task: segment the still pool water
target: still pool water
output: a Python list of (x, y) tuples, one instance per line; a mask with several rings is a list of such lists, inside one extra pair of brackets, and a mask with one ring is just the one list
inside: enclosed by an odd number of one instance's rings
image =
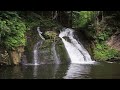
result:
[(0, 79), (120, 79), (120, 63), (111, 63), (103, 62), (99, 62), (96, 64), (60, 64), (56, 65), (52, 64), (35, 65), (37, 66), (31, 65), (15, 66), (1, 66), (0, 69)]

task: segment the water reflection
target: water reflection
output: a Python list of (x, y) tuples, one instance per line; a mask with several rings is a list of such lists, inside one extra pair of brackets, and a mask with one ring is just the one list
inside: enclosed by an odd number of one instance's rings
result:
[(79, 79), (77, 78), (81, 79), (90, 78), (89, 75), (91, 68), (91, 66), (87, 64), (70, 64), (70, 65), (66, 73), (66, 76), (62, 77), (65, 79)]
[(6, 66), (0, 67), (0, 79), (120, 79), (120, 72), (119, 67), (120, 69), (120, 64), (116, 63), (107, 63), (103, 62), (102, 64), (102, 62), (98, 64), (51, 64), (35, 65), (31, 65), (15, 66)]
[(12, 73), (12, 77), (9, 78), (13, 79), (21, 79), (25, 76), (23, 76), (22, 68), (18, 66), (14, 66), (16, 67), (12, 68), (12, 72), (10, 73)]
[(12, 67), (13, 66), (10, 66), (6, 67), (2, 67), (0, 71), (0, 79), (23, 79), (24, 78), (23, 74), (22, 69), (20, 66), (16, 66)]
[(39, 40), (41, 41), (39, 41), (34, 45), (33, 52), (33, 64), (38, 65), (40, 64), (39, 51), (39, 46), (42, 45), (43, 41)]
[(39, 65), (24, 65), (22, 68), (24, 69), (22, 71), (24, 75), (23, 74), (24, 78), (25, 79), (52, 79), (56, 78), (56, 75), (59, 68), (59, 64), (43, 64)]
[(36, 78), (37, 77), (38, 69), (38, 65), (35, 65), (33, 68), (33, 77)]

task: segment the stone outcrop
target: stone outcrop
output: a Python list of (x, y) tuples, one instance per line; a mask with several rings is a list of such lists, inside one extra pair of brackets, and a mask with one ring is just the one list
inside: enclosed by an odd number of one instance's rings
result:
[(19, 47), (16, 49), (12, 51), (10, 51), (10, 56), (13, 63), (13, 64), (17, 65), (21, 62), (21, 58), (23, 54), (24, 50), (24, 47), (22, 46), (20, 47)]
[(9, 55), (7, 51), (2, 49), (0, 53), (0, 65), (4, 65), (5, 64), (10, 65), (11, 63)]
[(109, 40), (106, 41), (108, 42), (106, 42), (109, 47), (110, 45), (110, 47), (115, 49), (119, 51), (120, 51), (120, 33), (116, 32), (118, 33), (115, 33), (115, 34), (111, 36)]

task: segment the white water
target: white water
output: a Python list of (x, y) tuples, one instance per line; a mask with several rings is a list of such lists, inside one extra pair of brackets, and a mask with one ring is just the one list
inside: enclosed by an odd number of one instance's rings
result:
[[(68, 29), (65, 29), (62, 31), (61, 32), (59, 35), (59, 36), (62, 40), (64, 44), (69, 56), (71, 60), (71, 63), (88, 64), (90, 64), (94, 62), (95, 61), (92, 61), (91, 57), (88, 52), (83, 46), (82, 44), (77, 41), (74, 37), (74, 30), (72, 29), (66, 28)], [(70, 39), (70, 42), (67, 41), (63, 38), (66, 37)]]
[[(39, 57), (38, 53), (39, 55), (38, 48), (42, 43), (42, 41), (40, 41), (38, 42), (34, 45), (33, 52), (33, 56), (34, 54), (33, 59), (34, 66), (35, 65), (39, 65), (40, 64)], [(37, 29), (38, 33), (42, 40), (46, 40), (45, 39), (41, 34), (43, 33), (40, 31), (40, 27), (37, 27)]]
[(52, 49), (54, 59), (56, 64), (60, 64), (60, 59), (58, 57), (55, 47), (55, 43), (53, 43), (52, 46), (51, 51)]
[(33, 54), (34, 54), (33, 58), (33, 61), (34, 65), (39, 65), (40, 61), (39, 60), (39, 55), (37, 54), (39, 54), (38, 50), (39, 44), (40, 46), (42, 42), (40, 41), (38, 42), (34, 45)]
[(45, 39), (41, 34), (43, 33), (40, 31), (40, 27), (37, 27), (37, 29), (38, 33), (41, 38), (41, 39), (45, 40)]

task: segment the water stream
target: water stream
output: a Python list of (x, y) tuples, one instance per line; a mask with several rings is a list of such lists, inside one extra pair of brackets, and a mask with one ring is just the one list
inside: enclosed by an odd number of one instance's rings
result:
[(69, 56), (71, 60), (71, 64), (72, 63), (87, 64), (94, 63), (94, 61), (92, 61), (91, 57), (88, 52), (81, 43), (78, 42), (74, 37), (74, 30), (69, 28), (65, 29), (63, 29), (59, 35), (59, 36), (62, 40), (64, 44)]

